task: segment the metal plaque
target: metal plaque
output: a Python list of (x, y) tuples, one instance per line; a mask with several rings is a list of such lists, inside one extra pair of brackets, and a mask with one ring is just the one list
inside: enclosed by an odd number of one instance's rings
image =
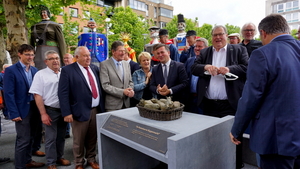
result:
[(125, 138), (135, 142), (149, 148), (164, 154), (167, 152), (167, 138), (176, 134), (169, 132), (165, 131), (152, 127), (138, 123), (125, 119), (111, 115), (108, 119), (103, 126), (103, 129), (107, 130)]

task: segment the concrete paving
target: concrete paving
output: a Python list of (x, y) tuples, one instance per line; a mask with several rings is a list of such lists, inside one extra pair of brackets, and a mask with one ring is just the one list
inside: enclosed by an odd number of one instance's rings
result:
[[(0, 164), (0, 169), (14, 169), (14, 149), (16, 133), (15, 131), (14, 122), (7, 120), (1, 119), (2, 133), (0, 139), (0, 157), (9, 157), (11, 160), (11, 162), (4, 164)], [(65, 153), (64, 158), (69, 160), (73, 163), (69, 166), (59, 166), (56, 168), (61, 169), (74, 169), (75, 167), (73, 160), (73, 156), (72, 149), (73, 141), (72, 136), (71, 134), (71, 138), (66, 139), (65, 146)], [(39, 157), (33, 156), (33, 160), (38, 162), (42, 162), (46, 163), (46, 158), (44, 157)], [(246, 164), (245, 165), (244, 169), (257, 169), (257, 167)], [(44, 144), (42, 144), (41, 152), (42, 150), (44, 153)], [(86, 166), (85, 169), (93, 169), (89, 166)], [(40, 169), (48, 168), (45, 166)], [(98, 156), (97, 159), (98, 161)]]

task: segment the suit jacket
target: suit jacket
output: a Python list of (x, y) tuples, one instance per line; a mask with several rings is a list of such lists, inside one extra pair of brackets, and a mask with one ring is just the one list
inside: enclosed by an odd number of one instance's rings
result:
[[(92, 108), (92, 94), (89, 85), (86, 80), (77, 62), (76, 62), (69, 65), (62, 67), (61, 72), (58, 89), (58, 94), (62, 116), (64, 117), (72, 114), (74, 119), (78, 121), (86, 121), (90, 119), (90, 112)], [(100, 99), (100, 101), (97, 112), (105, 112), (104, 105), (104, 99), (100, 81), (98, 74), (99, 74), (99, 68), (91, 63), (90, 67), (93, 72), (97, 82), (99, 91), (98, 92)]]
[[(232, 108), (236, 109), (238, 101), (241, 96), (245, 81), (246, 77), (246, 72), (248, 64), (248, 56), (247, 51), (245, 47), (239, 45), (235, 45), (227, 44), (226, 65), (229, 68), (230, 72), (238, 76), (239, 78), (233, 81), (229, 81), (225, 80), (225, 84), (228, 100)], [(204, 67), (208, 64), (212, 65), (213, 48), (212, 46), (201, 50), (200, 56), (195, 62), (192, 66), (192, 74), (200, 77), (197, 84), (198, 102), (199, 107), (202, 101), (210, 82), (211, 76), (204, 74)]]
[[(9, 118), (12, 119), (19, 117), (24, 118), (28, 115), (30, 108), (30, 101), (32, 96), (33, 95), (28, 92), (30, 88), (30, 87), (23, 69), (21, 64), (18, 61), (17, 63), (5, 69), (4, 84), (4, 91), (5, 91), (4, 95), (9, 115)], [(31, 66), (30, 69), (32, 76), (32, 80), (37, 70), (36, 68)]]
[(247, 81), (244, 88), (242, 96), (239, 102), (234, 124), (231, 131), (235, 137), (240, 136), (251, 121), (250, 144), (251, 149), (259, 154), (277, 154), (285, 156), (296, 156), (300, 155), (300, 124), (300, 105), (299, 107), (300, 91), (299, 89), (300, 83), (299, 69), (300, 65), (299, 61), (300, 59), (300, 42), (296, 40), (290, 35), (284, 35), (276, 38), (270, 43), (257, 49), (252, 53), (247, 72)]
[[(172, 93), (173, 97), (172, 100), (177, 101), (181, 101), (182, 103), (182, 97), (181, 97), (185, 88), (187, 87), (188, 83), (188, 79), (187, 74), (185, 70), (184, 64), (182, 63), (171, 60), (168, 77), (167, 80), (167, 84), (166, 84), (169, 89), (172, 89), (173, 95)], [(150, 89), (153, 93), (157, 95), (158, 99), (163, 98), (165, 98), (165, 96), (158, 95), (156, 90), (159, 83), (161, 87), (165, 84), (165, 83), (163, 75), (162, 66), (163, 65), (159, 64), (158, 65), (152, 68), (152, 77), (150, 83)]]
[(188, 58), (195, 56), (194, 50), (195, 46), (193, 45), (192, 47), (191, 45), (187, 51), (182, 51), (181, 55), (180, 56), (180, 62), (185, 63), (186, 62)]
[(105, 100), (105, 105), (106, 109), (121, 109), (124, 103), (125, 107), (130, 107), (130, 99), (127, 95), (126, 97), (123, 93), (123, 90), (127, 88), (132, 88), (133, 90), (134, 85), (132, 79), (130, 70), (130, 66), (126, 61), (122, 61), (123, 70), (124, 74), (124, 82), (122, 82), (122, 77), (119, 76), (117, 72), (116, 67), (112, 58), (109, 59), (102, 62), (101, 61), (100, 67), (101, 65), (100, 77), (103, 88), (106, 93)]
[(131, 75), (137, 70), (140, 69), (140, 65), (137, 63), (131, 60), (130, 59), (129, 65), (130, 63)]

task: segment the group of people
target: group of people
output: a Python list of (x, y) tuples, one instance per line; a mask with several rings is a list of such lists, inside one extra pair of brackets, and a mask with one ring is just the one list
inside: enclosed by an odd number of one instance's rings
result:
[[(257, 29), (254, 24), (248, 23), (243, 26), (241, 32), (244, 39), (238, 44), (229, 44), (227, 28), (221, 25), (217, 25), (211, 30), (212, 40), (212, 46), (208, 46), (208, 41), (204, 38), (197, 37), (195, 31), (191, 30), (185, 34), (186, 46), (180, 48), (180, 54), (176, 45), (168, 40), (168, 31), (164, 29), (159, 30), (160, 43), (153, 45), (152, 55), (147, 52), (142, 52), (138, 57), (139, 67), (128, 59), (128, 52), (122, 41), (114, 41), (111, 46), (111, 57), (101, 62), (99, 66), (93, 65), (91, 57), (92, 53), (87, 46), (80, 46), (76, 48), (74, 56), (77, 61), (68, 65), (67, 59), (69, 55), (64, 56), (54, 50), (47, 50), (43, 56), (44, 68), (38, 71), (35, 67), (31, 66), (36, 54), (34, 48), (30, 45), (24, 44), (20, 46), (18, 53), (20, 61), (6, 69), (4, 79), (4, 96), (9, 116), (15, 123), (17, 134), (15, 152), (15, 167), (19, 169), (44, 166), (46, 164), (32, 161), (31, 156), (32, 142), (37, 132), (37, 121), (41, 120), (45, 128), (45, 148), (48, 169), (55, 169), (57, 164), (62, 165), (71, 165), (70, 161), (63, 158), (67, 123), (71, 123), (73, 135), (73, 150), (75, 169), (83, 169), (85, 162), (94, 169), (98, 169), (99, 165), (95, 160), (96, 152), (97, 133), (96, 124), (96, 114), (132, 107), (136, 105), (141, 99), (162, 98), (172, 95), (172, 100), (183, 102), (186, 106), (186, 111), (220, 118), (229, 115), (235, 115), (235, 120), (230, 135), (232, 142), (237, 145), (236, 158), (236, 168), (243, 168), (241, 140), (242, 135), (252, 120), (250, 146), (260, 156), (260, 165), (262, 169), (275, 168), (286, 169), (299, 168), (298, 156), (300, 155), (300, 136), (298, 135), (300, 118), (300, 109), (298, 105), (300, 80), (297, 74), (300, 56), (300, 42), (289, 35), (290, 31), (287, 22), (281, 15), (271, 14), (262, 20)], [(261, 42), (254, 40), (254, 35), (259, 31)], [(61, 67), (62, 60), (66, 60), (65, 66)], [(154, 65), (153, 58), (157, 61)]]

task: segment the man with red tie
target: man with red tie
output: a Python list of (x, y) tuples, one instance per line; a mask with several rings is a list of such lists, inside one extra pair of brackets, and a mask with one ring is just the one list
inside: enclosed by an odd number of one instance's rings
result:
[(60, 102), (61, 111), (65, 122), (71, 123), (73, 135), (73, 153), (75, 161), (76, 169), (82, 169), (86, 158), (88, 164), (94, 169), (99, 169), (99, 166), (95, 159), (96, 153), (96, 144), (97, 140), (96, 125), (96, 114), (100, 112), (104, 112), (104, 99), (102, 96), (101, 85), (99, 77), (99, 68), (91, 63), (90, 53), (87, 47), (81, 46), (75, 50), (75, 55), (77, 62), (62, 68), (58, 90), (58, 95)]

